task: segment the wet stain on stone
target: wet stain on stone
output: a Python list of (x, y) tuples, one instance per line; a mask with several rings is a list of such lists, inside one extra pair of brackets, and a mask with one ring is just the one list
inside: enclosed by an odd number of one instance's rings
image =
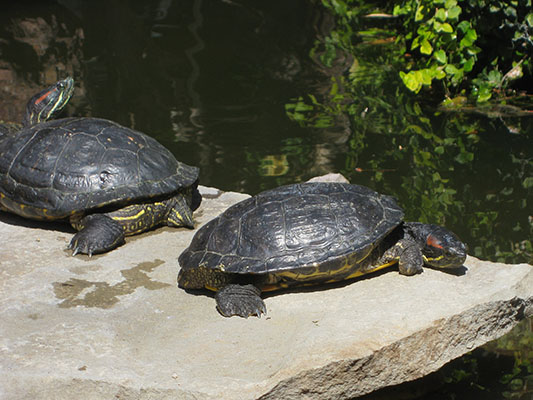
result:
[(124, 280), (113, 285), (111, 285), (106, 282), (96, 282), (72, 278), (65, 282), (57, 282), (53, 283), (54, 291), (56, 297), (63, 300), (58, 306), (61, 308), (70, 308), (79, 306), (92, 307), (107, 309), (120, 301), (119, 296), (121, 296), (133, 293), (138, 288), (143, 287), (149, 290), (158, 290), (172, 285), (166, 283), (153, 281), (147, 274), (165, 262), (161, 260), (156, 260), (152, 262), (144, 262), (139, 264), (135, 267), (130, 269), (121, 270)]
[(69, 268), (69, 271), (77, 275), (84, 275), (88, 273), (89, 272), (96, 272), (102, 270), (103, 270), (103, 266), (98, 264), (92, 264), (94, 265), (86, 266), (77, 266)]

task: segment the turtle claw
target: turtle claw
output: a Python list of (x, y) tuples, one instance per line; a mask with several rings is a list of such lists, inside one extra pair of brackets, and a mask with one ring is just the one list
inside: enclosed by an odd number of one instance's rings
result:
[(90, 257), (94, 254), (106, 252), (116, 247), (124, 242), (124, 235), (122, 227), (116, 222), (107, 216), (100, 214), (95, 214), (84, 217), (81, 223), (83, 228), (73, 236), (68, 248), (73, 250), (73, 257), (79, 253), (86, 254)]
[(68, 249), (72, 249), (73, 250), (72, 255), (72, 256), (76, 256), (78, 253), (78, 248), (76, 247), (73, 248), (72, 243), (72, 241), (67, 247)]
[(72, 249), (72, 256), (76, 256), (78, 254), (86, 254), (90, 257), (92, 257), (93, 251), (92, 245), (81, 235), (76, 234), (71, 241), (67, 249)]
[(217, 309), (224, 317), (230, 317), (235, 315), (247, 318), (254, 315), (261, 319), (261, 314), (266, 314), (267, 310), (265, 304), (260, 296), (260, 290), (252, 284), (244, 285), (231, 284), (218, 291), (215, 297), (217, 304)]

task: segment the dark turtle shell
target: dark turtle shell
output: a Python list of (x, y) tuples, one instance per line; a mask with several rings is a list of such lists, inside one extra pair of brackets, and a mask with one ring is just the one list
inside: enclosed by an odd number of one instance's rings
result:
[(193, 184), (198, 179), (198, 168), (178, 162), (171, 152), (154, 139), (140, 132), (129, 129), (108, 120), (93, 118), (66, 118), (38, 124), (24, 129), (14, 135), (0, 136), (0, 205), (15, 213), (32, 218), (61, 218), (82, 211), (115, 203), (125, 203), (140, 199), (166, 195)]
[(309, 281), (311, 275), (315, 281), (325, 281), (342, 272), (348, 256), (352, 265), (364, 259), (403, 219), (403, 211), (392, 197), (379, 194), (368, 188), (357, 185), (337, 183), (305, 183), (285, 186), (263, 192), (234, 205), (198, 230), (189, 247), (178, 257), (183, 276), (187, 270), (198, 268), (214, 269), (228, 273), (243, 274), (290, 274), (293, 281)]

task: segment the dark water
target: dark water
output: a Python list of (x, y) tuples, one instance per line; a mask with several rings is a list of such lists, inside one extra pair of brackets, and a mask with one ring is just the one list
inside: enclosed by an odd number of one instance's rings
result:
[[(29, 95), (59, 78), (73, 74), (79, 87), (65, 113), (109, 118), (149, 134), (171, 149), (178, 159), (201, 168), (201, 184), (251, 194), (286, 183), (298, 182), (329, 172), (342, 172), (352, 183), (360, 183), (397, 197), (410, 219), (447, 225), (470, 245), (470, 253), (484, 259), (514, 263), (532, 261), (533, 118), (520, 116), (515, 109), (465, 110), (450, 113), (439, 111), (432, 99), (416, 100), (401, 87), (390, 42), (361, 34), (355, 57), (337, 53), (331, 65), (325, 65), (317, 54), (310, 56), (336, 27), (332, 18), (317, 4), (305, 0), (233, 1), (211, 0), (105, 1), (60, 0), (11, 2), (0, 15), (0, 80), (5, 80), (0, 119), (11, 119), (20, 114)], [(465, 398), (478, 398), (463, 391)]]

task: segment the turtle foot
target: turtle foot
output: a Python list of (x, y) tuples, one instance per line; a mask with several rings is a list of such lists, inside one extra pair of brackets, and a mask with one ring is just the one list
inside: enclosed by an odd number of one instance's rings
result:
[(261, 291), (252, 284), (244, 285), (231, 284), (218, 291), (215, 297), (217, 304), (217, 309), (224, 317), (230, 317), (235, 315), (247, 318), (250, 316), (255, 315), (260, 318), (262, 314), (266, 314), (266, 307), (260, 296)]
[(94, 254), (106, 252), (118, 246), (124, 242), (124, 233), (122, 228), (119, 223), (104, 215), (100, 214), (92, 214), (83, 218), (80, 222), (81, 229), (73, 237), (68, 247), (73, 250), (73, 256), (79, 253), (87, 254), (91, 256)]

